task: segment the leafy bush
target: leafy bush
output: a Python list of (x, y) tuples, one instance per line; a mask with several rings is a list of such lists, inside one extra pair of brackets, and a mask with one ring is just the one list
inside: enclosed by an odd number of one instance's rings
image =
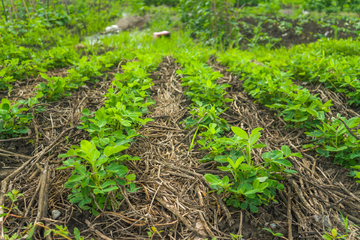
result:
[(21, 134), (27, 134), (29, 129), (26, 125), (30, 123), (33, 116), (29, 113), (24, 114), (23, 112), (27, 112), (28, 108), (23, 107), (19, 109), (19, 106), (24, 105), (24, 101), (19, 101), (12, 105), (8, 99), (2, 98), (0, 106), (0, 138), (3, 139), (9, 137), (17, 137)]
[(275, 201), (276, 190), (280, 190), (284, 188), (283, 184), (279, 183), (278, 180), (284, 180), (280, 173), (294, 173), (297, 171), (285, 169), (285, 167), (291, 167), (292, 165), (286, 158), (293, 156), (302, 157), (300, 153), (292, 153), (289, 147), (285, 145), (281, 147), (281, 151), (277, 150), (270, 152), (266, 152), (262, 154), (264, 162), (256, 164), (252, 158), (251, 151), (256, 148), (263, 148), (267, 145), (257, 143), (261, 135), (262, 128), (257, 128), (252, 131), (250, 137), (243, 129), (236, 127), (231, 128), (235, 135), (233, 138), (225, 138), (215, 139), (223, 146), (222, 150), (229, 149), (231, 152), (218, 151), (215, 160), (228, 166), (218, 166), (220, 170), (231, 173), (232, 179), (227, 175), (221, 179), (218, 175), (205, 174), (205, 178), (218, 193), (229, 193), (230, 197), (226, 200), (227, 205), (231, 205), (235, 207), (245, 209), (249, 208), (253, 213), (258, 211), (257, 206), (263, 204), (267, 205), (271, 201)]
[(216, 0), (212, 1), (204, 0), (180, 0), (179, 8), (181, 15), (181, 20), (189, 30), (191, 30), (196, 37), (206, 40), (209, 44), (218, 43), (224, 41), (228, 43), (239, 38), (239, 29), (235, 20), (234, 8), (235, 0)]
[(95, 143), (84, 140), (82, 140), (80, 146), (70, 150), (65, 154), (60, 155), (59, 157), (73, 157), (63, 162), (64, 166), (57, 169), (61, 169), (74, 168), (72, 175), (68, 180), (64, 187), (72, 189), (72, 193), (69, 197), (71, 203), (77, 203), (84, 210), (91, 210), (94, 215), (97, 215), (95, 200), (102, 209), (106, 200), (106, 193), (113, 192), (115, 197), (121, 197), (121, 190), (119, 190), (119, 186), (130, 185), (130, 191), (134, 190), (135, 186), (130, 183), (128, 184), (126, 180), (131, 181), (135, 179), (135, 174), (126, 175), (128, 172), (128, 168), (120, 163), (124, 158), (116, 154), (128, 148), (128, 145), (107, 146), (101, 153), (97, 148)]
[(216, 80), (224, 76), (219, 71), (213, 71), (211, 67), (209, 67), (202, 63), (197, 61), (192, 61), (184, 65), (184, 70), (177, 70), (177, 74), (182, 74), (186, 76), (181, 80), (183, 81), (182, 85), (189, 88), (186, 94), (190, 97), (192, 101), (196, 103), (200, 102), (203, 104), (209, 103), (219, 107), (223, 106), (225, 102), (231, 102), (231, 99), (225, 99), (222, 97), (228, 93), (223, 90), (231, 86), (227, 84), (217, 85)]
[(67, 90), (71, 89), (76, 87), (69, 85), (68, 84), (68, 78), (66, 77), (56, 77), (52, 76), (50, 77), (43, 73), (41, 73), (42, 78), (46, 79), (48, 82), (46, 85), (44, 82), (38, 83), (40, 84), (36, 87), (40, 93), (41, 91), (47, 99), (51, 101), (58, 100), (63, 97), (68, 96), (70, 95)]
[[(329, 157), (331, 153), (334, 157), (334, 163), (336, 163), (348, 167), (354, 166), (360, 163), (359, 158), (360, 160), (360, 141), (352, 135), (359, 136), (360, 134), (360, 130), (357, 129), (360, 122), (360, 118), (356, 117), (349, 119), (347, 119), (338, 115), (338, 119), (333, 117), (332, 121), (322, 118), (322, 125), (317, 126), (318, 129), (311, 132), (306, 132), (306, 135), (312, 137), (314, 142), (315, 143), (303, 146), (307, 148), (312, 148), (316, 150), (321, 156)], [(351, 133), (349, 133), (350, 129)], [(347, 126), (349, 130), (346, 127)]]
[(313, 10), (317, 10), (319, 12), (328, 12), (326, 13), (337, 12), (347, 10), (353, 12), (360, 12), (360, 1), (358, 0), (350, 0), (352, 1), (344, 0), (305, 0), (303, 6), (307, 9)]

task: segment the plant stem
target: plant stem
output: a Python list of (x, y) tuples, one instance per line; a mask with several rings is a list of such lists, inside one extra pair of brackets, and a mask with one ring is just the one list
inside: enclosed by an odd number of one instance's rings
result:
[[(40, 226), (38, 227), (42, 227), (48, 230), (50, 230), (52, 229), (42, 224), (37, 223), (34, 225)], [(66, 239), (71, 240), (72, 240), (72, 239), (60, 233), (54, 233), (54, 235), (58, 235)]]
[(3, 14), (5, 18), (5, 19), (7, 23), (7, 16), (5, 10), (4, 0), (2, 0), (3, 10)]
[(8, 213), (5, 217), (3, 222), (5, 223), (5, 222), (11, 211), (13, 207), (14, 202), (13, 201), (9, 209)]

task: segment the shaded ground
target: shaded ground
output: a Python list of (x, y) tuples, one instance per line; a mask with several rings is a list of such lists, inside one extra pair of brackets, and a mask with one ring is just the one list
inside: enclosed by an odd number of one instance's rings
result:
[(239, 19), (240, 25), (240, 31), (243, 36), (243, 38), (240, 43), (244, 44), (248, 44), (250, 39), (255, 38), (254, 28), (260, 25), (261, 29), (262, 37), (268, 36), (270, 39), (259, 40), (258, 43), (266, 44), (270, 42), (275, 44), (275, 47), (283, 46), (290, 47), (291, 45), (311, 43), (316, 41), (323, 37), (334, 38), (335, 36), (335, 30), (330, 26), (335, 25), (339, 27), (337, 34), (337, 39), (343, 38), (345, 39), (349, 37), (355, 39), (359, 36), (359, 29), (356, 29), (353, 24), (349, 24), (350, 21), (332, 19), (332, 21), (339, 21), (333, 23), (325, 21), (321, 22), (315, 21), (308, 18), (294, 20), (282, 17), (267, 17), (263, 18), (246, 17)]

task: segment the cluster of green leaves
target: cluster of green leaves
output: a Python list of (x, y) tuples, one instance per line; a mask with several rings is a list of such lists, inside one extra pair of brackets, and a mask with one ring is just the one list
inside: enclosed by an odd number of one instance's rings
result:
[(360, 1), (358, 0), (350, 0), (352, 1), (344, 0), (305, 0), (303, 6), (304, 8), (312, 10), (316, 10), (319, 12), (324, 12), (328, 13), (344, 11), (356, 12), (360, 12)]
[(198, 61), (192, 61), (185, 64), (182, 70), (177, 70), (177, 74), (183, 74), (184, 76), (182, 79), (182, 85), (188, 88), (186, 95), (194, 102), (198, 105), (201, 104), (211, 104), (218, 107), (222, 107), (226, 102), (231, 102), (231, 99), (226, 99), (222, 102), (223, 96), (228, 93), (223, 90), (231, 86), (227, 84), (222, 84), (220, 85), (216, 83), (216, 80), (224, 76), (219, 72), (214, 70), (210, 67), (203, 63)]
[[(65, 154), (60, 155), (61, 158), (72, 157), (71, 158), (63, 162), (64, 166), (57, 169), (61, 169), (74, 168), (72, 175), (68, 180), (64, 187), (72, 189), (72, 193), (69, 197), (71, 203), (76, 203), (84, 210), (91, 210), (94, 215), (98, 215), (99, 213), (96, 209), (95, 201), (102, 208), (103, 208), (109, 192), (112, 191), (116, 199), (121, 195), (121, 191), (118, 186), (130, 185), (129, 191), (135, 191), (135, 187), (134, 183), (129, 183), (125, 180), (132, 181), (136, 178), (134, 174), (125, 175), (129, 172), (127, 167), (118, 163), (131, 158), (127, 155), (118, 155), (116, 154), (128, 148), (128, 144), (117, 145), (113, 146), (107, 146), (103, 151), (99, 151), (96, 146), (96, 143), (82, 140), (80, 146), (81, 147), (75, 146)], [(90, 206), (86, 205), (88, 204), (93, 204)]]
[[(292, 153), (289, 147), (285, 145), (281, 147), (281, 151), (277, 150), (270, 152), (266, 152), (261, 155), (264, 162), (255, 164), (251, 152), (254, 148), (263, 148), (267, 145), (257, 143), (261, 135), (262, 128), (257, 128), (252, 131), (250, 135), (240, 128), (236, 127), (231, 127), (236, 136), (229, 138), (224, 137), (215, 139), (222, 150), (216, 149), (216, 157), (213, 159), (226, 166), (217, 167), (222, 171), (231, 173), (232, 179), (227, 175), (222, 178), (216, 175), (206, 174), (205, 178), (217, 192), (225, 194), (230, 192), (230, 196), (226, 201), (227, 204), (244, 209), (250, 208), (253, 213), (258, 211), (257, 206), (263, 204), (267, 205), (271, 201), (275, 201), (276, 190), (281, 190), (285, 187), (277, 181), (285, 179), (282, 174), (288, 173), (289, 174), (297, 172), (284, 167), (292, 167), (292, 163), (285, 159), (291, 156), (302, 157), (300, 153)], [(206, 146), (213, 144), (210, 141)]]
[(75, 86), (68, 85), (67, 82), (67, 78), (65, 77), (53, 77), (55, 76), (50, 77), (43, 73), (41, 73), (42, 78), (46, 79), (49, 82), (46, 84), (42, 82), (36, 87), (38, 91), (45, 95), (47, 99), (52, 100), (58, 100), (63, 97), (65, 96), (69, 96), (69, 90), (73, 89), (74, 87)]
[(242, 52), (236, 49), (231, 49), (220, 55), (218, 59), (220, 62), (229, 66), (229, 70), (238, 73), (241, 80), (245, 80), (243, 85), (244, 89), (260, 103), (278, 111), (280, 116), (284, 116), (284, 120), (290, 123), (295, 127), (308, 128), (315, 127), (318, 122), (317, 117), (331, 110), (328, 108), (332, 105), (330, 100), (325, 103), (321, 102), (320, 98), (315, 95), (314, 96), (305, 88), (298, 86), (292, 81), (293, 75), (287, 72), (283, 72), (277, 65), (270, 62), (266, 65), (250, 60), (255, 56), (251, 54)]
[(106, 95), (105, 106), (93, 113), (86, 109), (83, 110), (82, 124), (78, 128), (90, 132), (91, 141), (82, 140), (80, 147), (75, 146), (65, 154), (58, 157), (72, 157), (64, 162), (64, 166), (58, 169), (74, 168), (71, 176), (65, 186), (66, 187), (72, 189), (72, 193), (69, 197), (71, 203), (76, 203), (84, 210), (91, 210), (94, 215), (98, 215), (97, 206), (103, 208), (108, 196), (109, 192), (112, 192), (114, 197), (119, 199), (123, 198), (121, 186), (129, 185), (127, 191), (132, 192), (138, 190), (132, 181), (136, 178), (135, 174), (128, 174), (128, 168), (124, 165), (124, 161), (133, 160), (141, 160), (137, 157), (131, 157), (126, 154), (118, 154), (123, 150), (127, 149), (133, 137), (138, 135), (136, 129), (153, 119), (142, 118), (142, 114), (147, 112), (147, 107), (155, 102), (148, 101), (148, 95), (147, 91), (152, 84), (146, 71), (155, 67), (155, 64), (159, 64), (161, 60), (160, 55), (152, 55), (144, 56), (139, 53), (139, 61), (129, 62), (123, 67), (124, 73), (116, 75)]
[(262, 50), (251, 57), (272, 68), (275, 66), (288, 75), (295, 79), (315, 84), (323, 83), (328, 88), (336, 92), (344, 93), (348, 98), (348, 103), (356, 105), (360, 104), (360, 86), (357, 80), (359, 76), (357, 64), (360, 60), (358, 56), (360, 43), (349, 39), (333, 40), (324, 38), (316, 42), (306, 45), (298, 45), (288, 49), (282, 48), (269, 51)]
[[(40, 50), (33, 48), (27, 48), (12, 42), (19, 42), (23, 44), (19, 39), (23, 39), (24, 36), (18, 36), (14, 34), (9, 34), (8, 32), (4, 32), (5, 37), (2, 40), (3, 44), (0, 48), (1, 54), (0, 58), (3, 62), (1, 71), (0, 72), (0, 88), (5, 90), (11, 87), (10, 83), (16, 80), (21, 81), (29, 77), (35, 77), (40, 73), (56, 68), (64, 67), (70, 65), (75, 60), (79, 58), (78, 53), (71, 46), (59, 46), (48, 49), (41, 49), (47, 46), (39, 46)], [(35, 28), (34, 33), (36, 35), (31, 38), (35, 38), (32, 42), (38, 43), (43, 40), (39, 35), (46, 34), (52, 34), (50, 33), (45, 33)], [(3, 35), (2, 30), (0, 27), (0, 34)], [(63, 43), (61, 44), (67, 45), (67, 43)], [(25, 46), (31, 46), (30, 44)], [(52, 40), (53, 43), (55, 40)]]
[(214, 70), (205, 64), (208, 60), (211, 54), (208, 52), (194, 55), (190, 58), (186, 55), (181, 54), (177, 55), (177, 61), (179, 61), (183, 67), (182, 70), (177, 70), (177, 74), (182, 75), (182, 84), (185, 88), (185, 95), (187, 95), (192, 102), (190, 109), (190, 116), (184, 121), (186, 129), (190, 128), (199, 123), (200, 132), (207, 129), (210, 123), (217, 123), (222, 129), (222, 131), (229, 131), (226, 120), (219, 117), (227, 108), (225, 108), (225, 104), (234, 100), (224, 97), (228, 93), (224, 90), (231, 86), (227, 84), (217, 84), (217, 80), (224, 76), (219, 72)]
[(37, 86), (38, 92), (42, 92), (46, 99), (50, 101), (58, 100), (63, 97), (69, 96), (71, 91), (72, 90), (77, 89), (81, 86), (85, 85), (86, 81), (90, 80), (93, 82), (97, 82), (96, 77), (102, 76), (102, 73), (120, 61), (120, 57), (113, 57), (115, 53), (108, 52), (103, 55), (99, 56), (93, 56), (88, 60), (86, 56), (73, 62), (74, 67), (67, 70), (68, 75), (65, 77), (60, 77), (48, 76), (44, 73), (40, 73), (41, 77), (48, 81), (47, 85), (44, 81)]
[[(290, 52), (292, 60), (289, 62), (291, 63), (284, 67), (290, 72), (292, 72), (297, 79), (314, 83), (323, 83), (328, 88), (336, 92), (340, 92), (346, 94), (349, 104), (360, 105), (360, 85), (357, 80), (359, 76), (357, 64), (360, 60), (358, 56), (355, 55), (360, 44), (349, 39), (336, 42), (333, 40), (322, 39), (321, 41), (310, 46), (309, 46), (305, 52), (299, 47)], [(320, 51), (319, 47), (330, 49), (336, 50), (330, 54), (324, 51)], [(337, 45), (341, 49), (335, 49)], [(354, 51), (349, 50), (354, 48)]]
[(24, 101), (19, 101), (12, 104), (7, 98), (2, 98), (0, 106), (0, 131), (1, 139), (12, 137), (17, 137), (22, 134), (27, 134), (29, 129), (27, 126), (31, 121), (33, 117), (31, 113), (27, 113), (28, 109), (23, 106), (26, 105)]
[(37, 93), (36, 97), (32, 97), (25, 101), (23, 100), (18, 100), (12, 104), (8, 99), (4, 98), (1, 100), (0, 109), (0, 134), (2, 139), (12, 137), (17, 137), (22, 134), (27, 134), (29, 130), (27, 125), (31, 123), (31, 120), (34, 116), (29, 112), (29, 108), (35, 108), (36, 112), (40, 112), (44, 111), (43, 107), (35, 105), (39, 103), (39, 99), (43, 96), (42, 93)]
[[(179, 56), (178, 60), (184, 67), (183, 71), (178, 71), (178, 74), (183, 74), (182, 80), (184, 86), (188, 87), (185, 92), (193, 102), (191, 106), (191, 116), (184, 122), (190, 127), (199, 124), (195, 135), (199, 132), (199, 136), (203, 138), (197, 142), (201, 145), (203, 150), (208, 150), (211, 152), (201, 161), (217, 161), (222, 164), (228, 165), (219, 167), (222, 171), (231, 173), (232, 177), (231, 180), (227, 175), (221, 179), (218, 175), (206, 174), (205, 178), (218, 193), (226, 194), (230, 192), (230, 197), (226, 199), (227, 204), (257, 212), (257, 206), (274, 201), (274, 197), (277, 189), (281, 190), (284, 186), (277, 181), (283, 179), (282, 173), (294, 173), (295, 171), (284, 168), (291, 167), (291, 163), (286, 158), (293, 156), (301, 157), (299, 153), (292, 154), (288, 146), (283, 146), (281, 151), (275, 151), (264, 153), (263, 158), (264, 162), (255, 165), (250, 152), (255, 148), (263, 148), (266, 144), (256, 144), (261, 135), (260, 132), (261, 128), (255, 129), (250, 136), (240, 128), (232, 127), (233, 132), (237, 135), (232, 138), (221, 137), (229, 128), (225, 120), (219, 117), (223, 111), (220, 107), (224, 107), (226, 102), (230, 102), (233, 100), (223, 98), (226, 94), (225, 89), (230, 85), (218, 85), (215, 81), (223, 76), (219, 73), (214, 72), (202, 62), (197, 60), (183, 58)], [(210, 96), (203, 94), (212, 92)]]
[(191, 30), (196, 37), (200, 38), (210, 44), (219, 43), (223, 41), (228, 43), (231, 41), (237, 41), (239, 37), (238, 32), (239, 32), (239, 28), (235, 18), (235, 14), (234, 6), (236, 2), (235, 0), (229, 0), (225, 1), (219, 0), (210, 1), (204, 0), (180, 0), (179, 8), (182, 22), (184, 23), (189, 30)]
[[(357, 77), (356, 56), (358, 43), (354, 43), (349, 40), (336, 41), (332, 40), (323, 40), (306, 46), (296, 46), (290, 49), (282, 49), (270, 51), (265, 50), (255, 53), (242, 54), (240, 50), (230, 50), (220, 55), (219, 60), (223, 63), (228, 65), (230, 71), (234, 71), (242, 76), (244, 89), (261, 103), (272, 109), (278, 110), (283, 119), (293, 126), (305, 128), (308, 136), (313, 138), (313, 144), (303, 146), (315, 149), (322, 156), (334, 158), (335, 163), (348, 167), (359, 164), (359, 154), (358, 141), (352, 134), (359, 135), (356, 129), (359, 124), (358, 118), (347, 119), (339, 116), (342, 120), (336, 119), (326, 119), (325, 114), (330, 111), (331, 101), (322, 103), (317, 95), (311, 95), (307, 89), (296, 85), (291, 79), (299, 79), (305, 81), (312, 81), (323, 82), (326, 86), (339, 92), (346, 92), (349, 97), (349, 103), (358, 103), (357, 81), (351, 79)], [(315, 64), (309, 64), (309, 59), (303, 56), (310, 56)], [(344, 122), (350, 128), (351, 133), (345, 128)], [(255, 59), (261, 62), (253, 61)], [(342, 62), (337, 64), (338, 60)]]
[[(342, 165), (346, 167), (354, 166), (360, 164), (359, 158), (360, 156), (360, 140), (357, 140), (358, 136), (360, 136), (360, 130), (357, 128), (360, 122), (360, 118), (356, 117), (349, 119), (347, 119), (338, 115), (338, 118), (334, 118), (330, 121), (324, 118), (322, 120), (322, 125), (317, 125), (318, 129), (311, 132), (306, 132), (306, 135), (313, 138), (314, 143), (303, 146), (306, 148), (311, 148), (316, 150), (320, 155), (325, 157), (334, 156), (334, 163)], [(350, 134), (346, 126), (350, 129), (351, 133)], [(357, 136), (357, 138), (353, 136)], [(346, 125), (345, 127), (344, 122)]]
[(328, 240), (333, 240), (340, 239), (345, 240), (349, 238), (349, 236), (353, 235), (359, 237), (359, 235), (354, 232), (350, 229), (356, 225), (350, 225), (351, 222), (349, 221), (347, 215), (345, 218), (344, 216), (340, 211), (337, 218), (338, 219), (341, 224), (342, 222), (343, 227), (341, 232), (336, 230), (335, 228), (331, 229), (329, 229), (323, 236), (322, 234), (323, 239)]
[(226, 131), (227, 131), (231, 130), (229, 128), (226, 120), (220, 117), (219, 117), (222, 113), (226, 111), (226, 109), (222, 109), (214, 106), (208, 105), (204, 105), (204, 106), (200, 103), (197, 108), (192, 108), (190, 112), (191, 116), (190, 116), (182, 123), (185, 123), (185, 129), (191, 128), (192, 127), (198, 123), (201, 130), (205, 130), (210, 128), (212, 124), (216, 124), (220, 126), (219, 134), (223, 134), (225, 130)]
[[(18, 80), (23, 80), (29, 77), (35, 77), (40, 73), (57, 68), (65, 67), (70, 65), (74, 65), (76, 69), (80, 68), (82, 77), (88, 77), (99, 76), (98, 70), (104, 71), (103, 66), (107, 67), (115, 62), (113, 58), (106, 58), (103, 56), (100, 62), (103, 62), (101, 67), (95, 68), (100, 64), (96, 64), (91, 60), (85, 62), (89, 64), (84, 67), (84, 62), (77, 50), (74, 48), (80, 41), (80, 37), (74, 34), (78, 29), (80, 35), (88, 35), (91, 33), (102, 31), (105, 26), (108, 26), (108, 21), (120, 13), (120, 2), (108, 2), (103, 4), (104, 10), (94, 10), (92, 4), (87, 4), (87, 0), (75, 1), (72, 4), (60, 4), (44, 6), (40, 3), (35, 4), (36, 10), (29, 6), (27, 7), (31, 14), (31, 18), (26, 13), (22, 3), (14, 3), (14, 7), (18, 10), (12, 12), (12, 21), (9, 17), (9, 12), (5, 12), (8, 18), (6, 22), (2, 14), (0, 18), (0, 52), (2, 53), (0, 57), (1, 62), (0, 71), (0, 90), (4, 90), (11, 89), (11, 82)], [(106, 4), (111, 6), (109, 8), (105, 8)], [(99, 46), (95, 46), (91, 48), (94, 50)], [(103, 13), (106, 11), (111, 11), (106, 14)], [(15, 15), (18, 15), (15, 21)]]

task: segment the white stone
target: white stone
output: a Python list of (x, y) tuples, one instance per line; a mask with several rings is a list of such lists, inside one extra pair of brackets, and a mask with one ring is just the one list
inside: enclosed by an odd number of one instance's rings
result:
[(55, 220), (61, 215), (60, 211), (56, 210), (53, 210), (51, 214), (53, 219)]

